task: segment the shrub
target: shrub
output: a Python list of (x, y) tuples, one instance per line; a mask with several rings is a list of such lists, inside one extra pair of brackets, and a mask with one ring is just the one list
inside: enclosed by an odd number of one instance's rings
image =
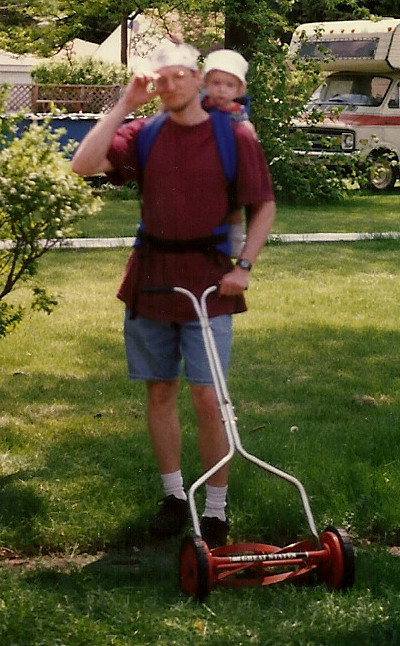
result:
[(84, 57), (78, 59), (44, 62), (33, 68), (31, 72), (31, 77), (35, 83), (44, 85), (48, 84), (99, 85), (124, 85), (128, 82), (130, 75), (125, 66), (121, 65), (108, 64), (100, 60), (89, 57)]
[(20, 136), (16, 136), (16, 120), (1, 119), (0, 150), (0, 239), (8, 241), (6, 248), (0, 249), (0, 339), (12, 330), (23, 318), (25, 308), (5, 301), (6, 297), (13, 291), (20, 282), (29, 282), (32, 294), (31, 307), (50, 313), (57, 301), (47, 294), (45, 289), (35, 284), (33, 279), (38, 270), (38, 260), (60, 240), (73, 234), (75, 222), (96, 212), (100, 205), (99, 199), (93, 196), (90, 186), (81, 178), (72, 172), (70, 163), (66, 157), (71, 151), (67, 148), (61, 153), (59, 141), (62, 131), (53, 134), (46, 122), (41, 125), (34, 124)]
[[(126, 86), (132, 75), (124, 65), (109, 64), (91, 57), (78, 59), (46, 62), (37, 66), (30, 72), (34, 82), (40, 85), (55, 85), (59, 88), (47, 88), (45, 93), (50, 102), (53, 97), (57, 96), (58, 103), (62, 105), (62, 98), (70, 99), (69, 88), (62, 88), (63, 85), (115, 85)], [(160, 108), (160, 100), (156, 98), (147, 104), (138, 108), (136, 112), (137, 116), (145, 116), (153, 114)], [(98, 88), (96, 93), (86, 102), (85, 111), (90, 112), (99, 112), (101, 92)], [(63, 110), (68, 109), (63, 106)]]

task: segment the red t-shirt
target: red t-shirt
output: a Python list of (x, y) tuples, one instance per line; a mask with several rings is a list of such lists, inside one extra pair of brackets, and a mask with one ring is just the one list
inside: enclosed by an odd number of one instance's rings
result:
[[(146, 232), (160, 238), (177, 239), (197, 238), (210, 235), (213, 229), (223, 222), (229, 211), (227, 183), (220, 159), (210, 119), (194, 126), (182, 126), (168, 118), (157, 135), (148, 157), (142, 180), (143, 217)], [(186, 287), (198, 296), (210, 285), (217, 284), (223, 275), (232, 269), (231, 259), (222, 253), (206, 254), (202, 252), (167, 253), (148, 248), (144, 251), (134, 251), (129, 260), (118, 297), (139, 315), (153, 319), (180, 322), (197, 319), (191, 302), (181, 294), (149, 294), (142, 291), (143, 287), (166, 286)], [(238, 204), (250, 204), (274, 199), (271, 180), (261, 147), (254, 137), (244, 126), (233, 124), (238, 151), (238, 169), (236, 181), (236, 200)], [(107, 175), (114, 183), (121, 184), (137, 177), (136, 136), (146, 120), (137, 119), (121, 127), (117, 132), (108, 153), (108, 158), (114, 170)], [(213, 293), (208, 300), (209, 316), (243, 311), (247, 308), (243, 297), (220, 297)]]

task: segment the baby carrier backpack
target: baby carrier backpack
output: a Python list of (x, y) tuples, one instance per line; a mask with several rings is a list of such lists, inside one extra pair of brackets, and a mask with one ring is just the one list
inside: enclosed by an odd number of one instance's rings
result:
[[(136, 240), (134, 245), (137, 249), (146, 243), (161, 251), (181, 252), (188, 251), (208, 251), (212, 248), (230, 256), (230, 244), (228, 238), (228, 224), (222, 224), (214, 229), (211, 235), (201, 238), (182, 240), (167, 240), (147, 234), (142, 220), (138, 226)], [(231, 118), (228, 113), (217, 110), (213, 110), (210, 115), (219, 155), (225, 176), (228, 182), (228, 192), (231, 201), (233, 193), (233, 186), (237, 171), (237, 151)], [(142, 128), (138, 134), (136, 147), (140, 176), (142, 176), (152, 147), (157, 136), (168, 117), (168, 113), (164, 112), (150, 118)]]

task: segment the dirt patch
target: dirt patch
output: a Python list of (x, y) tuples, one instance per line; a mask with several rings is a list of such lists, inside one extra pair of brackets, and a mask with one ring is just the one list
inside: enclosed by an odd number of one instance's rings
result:
[[(7, 548), (0, 548), (0, 569), (9, 568), (25, 570), (42, 569), (66, 572), (76, 570), (80, 570), (86, 567), (95, 570), (100, 569), (105, 570), (136, 573), (143, 562), (155, 560), (159, 563), (165, 559), (165, 565), (170, 567), (171, 559), (175, 554), (175, 544), (164, 545), (161, 553), (157, 544), (152, 544), (139, 549), (138, 547), (131, 548), (129, 552), (113, 550), (94, 553), (53, 554), (30, 556), (18, 554)], [(400, 546), (386, 546), (387, 552), (393, 556), (400, 557)], [(369, 541), (361, 541), (358, 546), (362, 548), (372, 547)]]
[[(40, 569), (44, 569), (58, 571), (67, 571), (80, 570), (86, 567), (93, 569), (106, 569), (112, 571), (123, 570), (129, 572), (136, 572), (139, 564), (139, 550), (136, 548), (129, 553), (113, 552), (107, 552), (103, 551), (92, 554), (87, 553), (77, 554), (55, 554), (32, 556), (21, 555), (13, 552), (5, 548), (0, 548), (0, 568), (7, 568), (27, 570)], [(145, 549), (145, 554), (140, 554), (141, 558), (148, 556)]]
[(104, 558), (104, 553), (92, 554), (62, 555), (45, 555), (34, 557), (23, 557), (4, 549), (0, 550), (0, 568), (8, 567), (13, 568), (34, 569), (39, 568), (46, 569), (63, 570), (80, 569), (86, 566), (97, 562)]

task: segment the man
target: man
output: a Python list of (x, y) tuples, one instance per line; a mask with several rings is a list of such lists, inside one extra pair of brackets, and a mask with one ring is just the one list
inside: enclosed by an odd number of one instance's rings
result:
[[(219, 284), (219, 290), (208, 299), (209, 315), (223, 369), (227, 374), (231, 345), (231, 314), (246, 310), (243, 292), (248, 288), (250, 269), (268, 236), (275, 214), (274, 197), (269, 173), (259, 144), (242, 124), (233, 124), (238, 156), (235, 189), (236, 204), (246, 204), (248, 215), (247, 237), (240, 258), (233, 268), (230, 257), (209, 245), (201, 246), (224, 221), (232, 205), (228, 183), (221, 162), (209, 114), (201, 106), (199, 90), (202, 80), (197, 64), (198, 52), (188, 45), (168, 43), (157, 48), (149, 61), (149, 72), (133, 78), (118, 103), (84, 138), (73, 159), (73, 170), (82, 176), (105, 172), (111, 181), (120, 184), (135, 178), (140, 183), (144, 233), (139, 247), (132, 253), (118, 297), (126, 303), (125, 340), (130, 377), (146, 382), (148, 399), (147, 415), (150, 436), (166, 495), (150, 528), (158, 536), (170, 536), (181, 531), (188, 518), (188, 505), (180, 467), (181, 442), (177, 406), (181, 354), (185, 363), (185, 376), (189, 383), (199, 428), (199, 448), (203, 469), (207, 470), (227, 453), (227, 441), (202, 341), (201, 330), (190, 301), (180, 294), (157, 294), (146, 292), (143, 288), (158, 286), (182, 286), (199, 295), (210, 285)], [(202, 536), (210, 548), (226, 542), (229, 526), (225, 512), (228, 471), (227, 465), (213, 475), (206, 484), (206, 505), (201, 521)], [(148, 120), (139, 118), (121, 126), (127, 116), (158, 95), (168, 115), (153, 144), (144, 169), (139, 166), (136, 147), (138, 135)]]

